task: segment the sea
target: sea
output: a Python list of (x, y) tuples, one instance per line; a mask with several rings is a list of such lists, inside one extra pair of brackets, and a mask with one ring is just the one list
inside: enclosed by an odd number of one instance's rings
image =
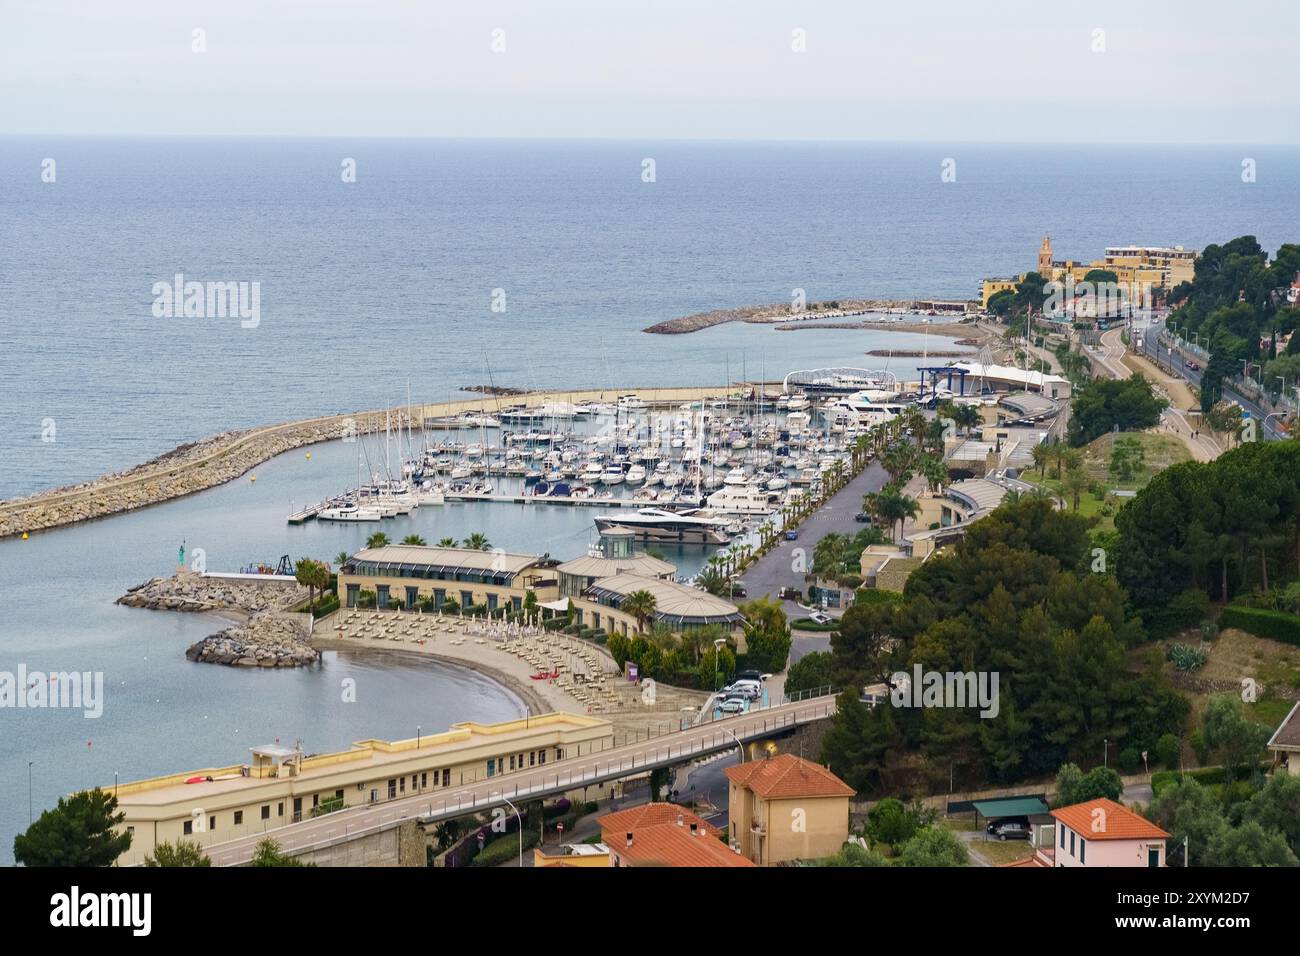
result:
[[(686, 335), (647, 335), (642, 328), (682, 315), (744, 305), (853, 297), (974, 299), (980, 279), (1032, 269), (1044, 234), (1060, 259), (1093, 260), (1114, 244), (1203, 246), (1249, 233), (1270, 250), (1299, 238), (1300, 150), (1276, 147), (483, 140), (0, 137), (0, 499), (90, 479), (227, 429), (405, 403), (464, 397), (467, 385), (560, 389), (717, 384), (825, 367), (882, 368), (910, 377), (918, 359), (867, 355), (871, 350), (940, 349), (952, 343), (913, 331), (799, 330), (733, 323)], [(318, 668), (270, 673), (188, 663), (183, 649), (225, 623), (211, 617), (126, 609), (112, 602), (130, 586), (174, 570), (178, 545), (204, 549), (209, 568), (356, 549), (368, 528), (285, 525), (287, 507), (338, 492), (354, 479), (355, 449), (335, 443), (285, 454), (231, 484), (161, 506), (0, 544), (0, 670), (78, 670), (104, 674), (104, 715), (93, 719), (71, 711), (0, 709), (0, 863), (11, 859), (12, 837), (61, 796), (90, 785), (247, 760), (248, 746), (301, 739), (309, 752), (345, 747), (353, 740), (435, 732), (459, 720), (502, 720), (522, 712), (522, 702), (481, 675), (433, 662), (329, 652)], [(594, 535), (588, 510), (476, 504), (422, 509), (397, 531), (434, 539), (482, 531), (495, 546), (575, 557)], [(159, 294), (179, 274), (189, 281), (258, 283), (258, 321), (167, 312)], [(356, 680), (357, 702), (343, 702), (344, 679)]]

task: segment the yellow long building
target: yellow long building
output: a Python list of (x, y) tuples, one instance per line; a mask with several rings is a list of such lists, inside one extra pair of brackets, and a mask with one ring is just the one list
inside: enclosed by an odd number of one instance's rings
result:
[(397, 741), (364, 740), (343, 751), (305, 756), (298, 746), (269, 745), (251, 748), (250, 763), (173, 774), (102, 788), (116, 794), (125, 819), (121, 828), (132, 833), (132, 848), (118, 860), (121, 865), (139, 864), (159, 843), (184, 839), (205, 846), (261, 833), (335, 809), (423, 794), (437, 795), (468, 783), (612, 748), (613, 734), (610, 721), (585, 715), (557, 712), (493, 724), (455, 723), (446, 732)]

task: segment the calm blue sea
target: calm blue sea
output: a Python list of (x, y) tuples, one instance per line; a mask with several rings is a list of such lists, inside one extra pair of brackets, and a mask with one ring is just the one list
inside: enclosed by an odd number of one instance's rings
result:
[[(1243, 153), (1257, 161), (1258, 181), (1241, 183), (1241, 149), (736, 143), (65, 138), (0, 138), (0, 498), (94, 477), (223, 429), (401, 402), (444, 399), (470, 383), (570, 387), (708, 383), (824, 365), (881, 366), (866, 350), (916, 345), (909, 335), (844, 331), (777, 332), (765, 326), (728, 325), (687, 336), (644, 336), (642, 327), (694, 311), (787, 300), (798, 287), (812, 300), (852, 296), (973, 298), (980, 278), (1031, 268), (1042, 235), (1051, 234), (1058, 258), (1092, 259), (1114, 243), (1203, 245), (1250, 233), (1271, 249), (1298, 238), (1300, 150), (1262, 147)], [(265, 674), (187, 663), (181, 652), (218, 622), (114, 607), (111, 601), (131, 585), (170, 570), (179, 541), (207, 550), (211, 568), (289, 553), (331, 555), (358, 546), (362, 530), (283, 525), (288, 502), (339, 490), (351, 477), (350, 450), (322, 445), (260, 466), (256, 486), (245, 480), (158, 508), (0, 545), (0, 666), (105, 671), (109, 697), (98, 721), (58, 712), (0, 711), (0, 861), (8, 859), (13, 834), (26, 825), (30, 760), (34, 812), (79, 786), (243, 759), (251, 744), (303, 736), (310, 751), (518, 712), (518, 701), (477, 677), (431, 665), (400, 667), (331, 656), (319, 670)], [(572, 556), (587, 546), (591, 516), (571, 509), (464, 507), (419, 512), (409, 529), (433, 538), (485, 530), (494, 545)], [(236, 319), (155, 318), (152, 287), (179, 272), (195, 280), (260, 282), (261, 325), (245, 330)], [(341, 704), (340, 680), (358, 678), (359, 703)], [(956, 159), (957, 181), (940, 182), (943, 159)], [(340, 180), (343, 160), (356, 160), (357, 183)], [(656, 182), (642, 183), (642, 159), (655, 159)], [(56, 182), (41, 182), (44, 159), (55, 160)], [(492, 311), (494, 290), (504, 290), (505, 312)]]

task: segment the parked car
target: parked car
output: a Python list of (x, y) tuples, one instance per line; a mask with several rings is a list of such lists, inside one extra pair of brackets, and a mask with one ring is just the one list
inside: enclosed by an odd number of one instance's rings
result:
[(873, 523), (873, 518), (871, 514), (864, 511), (856, 514), (854, 520), (859, 523), (869, 524)]
[(719, 710), (724, 713), (743, 713), (747, 708), (748, 702), (742, 698), (734, 697), (728, 697), (719, 704)]
[(1201, 366), (1197, 363), (1193, 361), (1186, 362), (1187, 369), (1191, 371), (1195, 371), (1199, 372), (1201, 370)]
[(801, 600), (803, 596), (801, 591), (792, 587), (782, 587), (779, 592), (778, 597), (783, 600), (791, 600), (797, 603)]
[(790, 541), (794, 541), (798, 539), (798, 534), (797, 530), (791, 530), (786, 531), (785, 536), (785, 540)]
[(986, 828), (986, 832), (1000, 840), (1004, 841), (1008, 839), (1028, 839), (1030, 835), (1028, 820), (1022, 819), (1002, 819), (991, 822)]
[(737, 671), (734, 678), (735, 682), (748, 681), (761, 681), (766, 678), (759, 670), (748, 669), (747, 670)]

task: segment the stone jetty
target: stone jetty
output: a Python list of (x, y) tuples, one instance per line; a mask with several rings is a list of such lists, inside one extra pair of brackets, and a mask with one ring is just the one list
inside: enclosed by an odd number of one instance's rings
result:
[(170, 578), (155, 578), (130, 590), (115, 602), (130, 607), (187, 612), (232, 612), (249, 618), (246, 622), (208, 636), (186, 649), (186, 657), (192, 661), (254, 667), (296, 667), (315, 663), (321, 654), (309, 644), (308, 616), (301, 613), (285, 613), (287, 609), (308, 599), (309, 591), (293, 581), (209, 577), (192, 572), (182, 572)]
[[(128, 511), (198, 492), (238, 478), (259, 464), (294, 448), (385, 428), (385, 411), (332, 416), (253, 429), (228, 431), (197, 442), (185, 444), (149, 462), (81, 484), (55, 489), (27, 497), (0, 502), (0, 538), (72, 524)], [(405, 409), (394, 409), (387, 419), (394, 429), (406, 428)]]
[(184, 655), (191, 661), (238, 666), (273, 668), (278, 667), (296, 667), (317, 663), (321, 653), (310, 645), (305, 615), (267, 613), (256, 616), (246, 624), (229, 628), (204, 638), (187, 649)]
[(792, 313), (790, 303), (782, 303), (715, 310), (672, 319), (646, 328), (642, 332), (654, 334), (683, 334), (731, 322), (766, 324), (795, 323), (843, 317), (868, 313), (897, 311), (911, 309), (915, 304), (912, 300), (904, 301), (872, 299), (851, 299), (807, 304), (803, 311)]

